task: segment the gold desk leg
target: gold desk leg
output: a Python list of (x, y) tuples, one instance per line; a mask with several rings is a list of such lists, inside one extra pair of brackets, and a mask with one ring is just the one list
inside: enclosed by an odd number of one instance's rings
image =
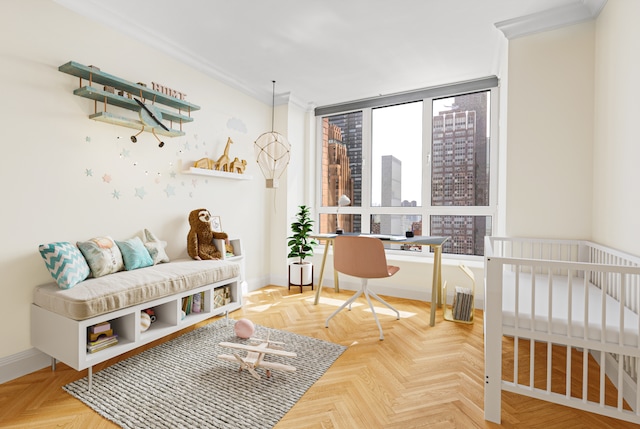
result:
[(331, 240), (327, 240), (322, 260), (320, 274), (314, 301), (314, 305), (318, 305), (319, 301), (320, 294), (322, 287), (324, 272), (327, 255), (332, 241)]
[(434, 262), (432, 284), (432, 294), (430, 314), (430, 326), (435, 326), (435, 320), (437, 308), (441, 302), (441, 246), (434, 246)]

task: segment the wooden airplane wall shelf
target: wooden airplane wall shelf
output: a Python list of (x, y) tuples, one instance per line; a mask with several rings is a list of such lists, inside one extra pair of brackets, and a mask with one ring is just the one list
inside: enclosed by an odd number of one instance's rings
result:
[[(75, 76), (80, 78), (80, 85), (73, 93), (78, 96), (94, 100), (94, 113), (89, 116), (90, 119), (135, 129), (141, 132), (145, 131), (170, 137), (183, 136), (182, 124), (192, 122), (191, 112), (201, 108), (184, 100), (137, 83), (133, 83), (101, 71), (95, 67), (86, 66), (71, 61), (60, 66), (59, 71)], [(141, 119), (136, 119), (106, 111), (109, 105), (114, 106), (138, 113)], [(98, 111), (99, 102), (103, 105), (103, 111)], [(83, 84), (83, 79), (88, 81), (88, 85)], [(143, 107), (136, 99), (144, 104)], [(96, 84), (104, 87), (99, 88)]]

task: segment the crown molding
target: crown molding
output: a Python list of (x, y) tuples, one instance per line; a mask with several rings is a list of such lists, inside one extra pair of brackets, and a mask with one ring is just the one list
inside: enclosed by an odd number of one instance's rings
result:
[(524, 36), (559, 28), (595, 19), (599, 14), (606, 4), (607, 0), (581, 0), (574, 3), (540, 12), (495, 23), (496, 28), (502, 32), (508, 39), (512, 39)]
[(272, 103), (272, 92), (259, 90), (254, 88), (222, 71), (201, 57), (177, 45), (169, 39), (160, 34), (146, 30), (139, 26), (133, 18), (124, 13), (117, 13), (104, 7), (101, 0), (53, 0), (57, 3), (74, 12), (112, 28), (160, 51), (188, 66), (205, 74), (255, 99), (269, 105)]
[(277, 106), (284, 105), (290, 105), (295, 107), (303, 111), (308, 112), (313, 112), (316, 107), (314, 103), (307, 103), (290, 92), (275, 94), (274, 104)]

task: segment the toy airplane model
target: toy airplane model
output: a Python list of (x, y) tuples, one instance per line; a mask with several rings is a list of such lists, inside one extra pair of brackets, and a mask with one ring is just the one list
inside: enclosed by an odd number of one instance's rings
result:
[(240, 362), (239, 372), (246, 368), (256, 379), (262, 378), (255, 370), (261, 367), (265, 368), (267, 377), (271, 376), (271, 369), (293, 372), (297, 369), (293, 366), (275, 362), (264, 361), (265, 355), (269, 354), (277, 356), (292, 357), (297, 357), (296, 353), (282, 350), (281, 347), (284, 343), (274, 341), (250, 338), (250, 340), (260, 344), (254, 345), (249, 345), (227, 342), (221, 342), (220, 346), (244, 351), (248, 352), (246, 356), (242, 357), (235, 353), (231, 355), (227, 354), (218, 355), (218, 358), (232, 362)]

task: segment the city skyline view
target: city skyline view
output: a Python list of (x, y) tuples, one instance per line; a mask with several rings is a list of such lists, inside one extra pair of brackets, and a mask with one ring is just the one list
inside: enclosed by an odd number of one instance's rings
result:
[[(340, 226), (347, 225), (346, 232), (364, 232), (390, 234), (402, 234), (409, 229), (418, 234), (451, 236), (443, 251), (450, 253), (482, 255), (484, 235), (491, 231), (491, 216), (464, 215), (465, 210), (432, 210), (428, 208), (454, 206), (489, 206), (489, 143), (488, 126), (489, 100), (488, 91), (434, 100), (431, 107), (432, 114), (430, 135), (424, 135), (424, 107), (422, 101), (372, 109), (370, 137), (364, 129), (362, 112), (352, 112), (323, 118), (323, 188), (322, 207), (333, 207), (342, 193), (350, 197), (352, 207), (361, 207), (368, 220), (352, 212), (339, 214)], [(338, 223), (337, 214), (323, 214), (320, 219), (322, 232), (331, 232)], [(404, 214), (385, 213), (384, 207), (423, 207), (427, 208), (427, 213), (413, 210)], [(370, 176), (370, 189), (363, 189), (363, 180)], [(423, 138), (428, 138), (430, 145), (423, 154)], [(423, 177), (423, 168), (431, 174), (426, 182)], [(363, 146), (363, 137), (371, 139), (369, 146)], [(427, 229), (423, 225), (423, 217), (427, 215)], [(425, 183), (431, 183), (426, 193), (423, 188)], [(370, 231), (361, 230), (364, 221)], [(424, 193), (430, 199), (423, 202)]]

